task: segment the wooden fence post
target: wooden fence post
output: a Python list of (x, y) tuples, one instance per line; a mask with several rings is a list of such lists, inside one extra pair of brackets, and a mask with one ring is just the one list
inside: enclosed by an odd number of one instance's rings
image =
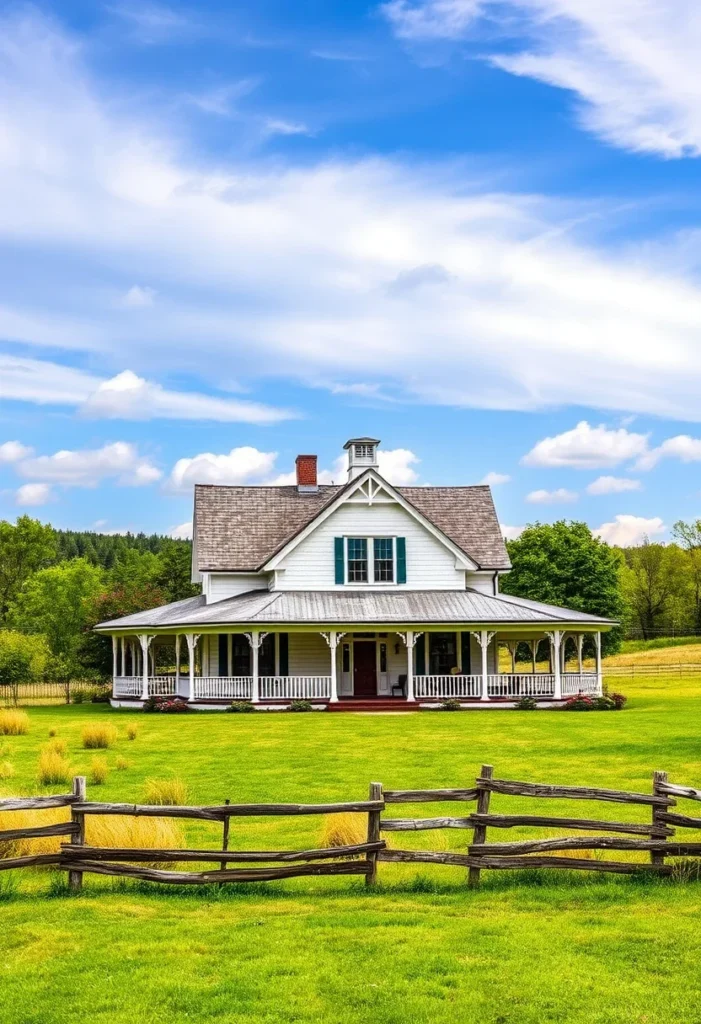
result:
[[(229, 814), (224, 818), (223, 827), (223, 833), (222, 850), (227, 852), (229, 843), (230, 819)], [(228, 862), (223, 859), (220, 863), (221, 870), (226, 870)], [(226, 806), (230, 805), (230, 800), (228, 797), (225, 801)]]
[[(479, 789), (479, 783), (481, 779), (491, 779), (493, 775), (493, 767), (489, 765), (482, 765), (480, 777), (477, 781), (479, 791), (477, 799), (477, 814), (488, 814), (489, 810), (491, 794), (489, 790), (483, 789)], [(475, 826), (472, 841), (474, 845), (484, 844), (486, 840), (487, 825), (479, 823)], [(473, 888), (479, 884), (480, 876), (480, 868), (476, 867), (470, 867), (468, 874), (468, 885)]]
[[(71, 819), (78, 827), (72, 838), (72, 845), (85, 845), (85, 815), (75, 810), (71, 804)], [(86, 776), (77, 776), (73, 780), (72, 793), (81, 803), (86, 801)], [(83, 878), (83, 872), (70, 870), (68, 874), (69, 887), (71, 891), (76, 892), (82, 890)]]
[[(380, 841), (381, 835), (380, 825), (381, 821), (381, 811), (368, 811), (367, 843), (376, 843)], [(366, 885), (371, 886), (376, 884), (377, 876), (377, 851), (367, 853), (367, 858), (370, 866), (366, 874)], [(374, 782), (369, 785), (369, 794), (368, 799), (371, 801), (382, 801), (383, 797), (382, 783)]]
[[(659, 785), (668, 781), (668, 773), (663, 771), (655, 771), (653, 774), (653, 785), (652, 789), (654, 797), (664, 795), (660, 790)], [(664, 827), (665, 823), (660, 820), (660, 816), (668, 809), (658, 805), (652, 805), (652, 826), (657, 826)], [(654, 865), (663, 865), (665, 856), (663, 852), (653, 852), (651, 854), (651, 863)], [(657, 836), (651, 838), (667, 840), (667, 837)]]

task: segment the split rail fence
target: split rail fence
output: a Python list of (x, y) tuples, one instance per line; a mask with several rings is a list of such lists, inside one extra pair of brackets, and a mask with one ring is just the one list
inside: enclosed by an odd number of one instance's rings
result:
[[(642, 872), (671, 875), (676, 867), (667, 858), (689, 858), (697, 869), (701, 864), (701, 842), (674, 841), (675, 828), (701, 829), (701, 818), (671, 811), (679, 799), (701, 802), (701, 790), (669, 783), (666, 772), (654, 772), (651, 794), (610, 789), (524, 782), (494, 778), (492, 766), (484, 765), (473, 787), (464, 789), (384, 790), (380, 783), (371, 783), (368, 800), (325, 804), (226, 804), (211, 806), (160, 806), (87, 801), (85, 777), (75, 777), (71, 794), (0, 800), (0, 812), (70, 807), (71, 821), (0, 831), (0, 850), (5, 842), (51, 836), (69, 836), (58, 852), (0, 859), (0, 871), (51, 864), (69, 872), (70, 888), (80, 890), (85, 872), (179, 885), (264, 881), (311, 875), (363, 875), (368, 885), (376, 883), (379, 862), (416, 863), (463, 867), (468, 870), (468, 885), (477, 885), (482, 869), (563, 869), (634, 874)], [(229, 849), (231, 818), (342, 814), (349, 813), (367, 814), (366, 842), (320, 849), (259, 851)], [(223, 824), (222, 849), (170, 849), (91, 847), (85, 841), (85, 820), (88, 815), (119, 815), (204, 820)], [(639, 822), (532, 814), (496, 814), (491, 805), (493, 795), (546, 799), (561, 799), (631, 805), (649, 810), (649, 821)], [(464, 852), (393, 848), (384, 841), (381, 834), (444, 829), (473, 830), (472, 840)], [(475, 811), (464, 816), (395, 818), (382, 816), (389, 805), (429, 803), (476, 803)], [(487, 831), (527, 827), (614, 834), (487, 842)], [(649, 861), (612, 860), (570, 855), (577, 852), (610, 851), (646, 853)], [(164, 870), (162, 863), (210, 863), (218, 866), (207, 870)], [(679, 877), (696, 877), (701, 872), (693, 870)]]

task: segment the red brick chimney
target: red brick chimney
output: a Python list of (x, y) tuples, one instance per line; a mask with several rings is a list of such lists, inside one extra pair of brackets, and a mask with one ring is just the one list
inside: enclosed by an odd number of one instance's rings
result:
[(299, 492), (314, 492), (318, 490), (317, 471), (317, 455), (298, 455), (296, 459), (296, 474), (297, 488)]

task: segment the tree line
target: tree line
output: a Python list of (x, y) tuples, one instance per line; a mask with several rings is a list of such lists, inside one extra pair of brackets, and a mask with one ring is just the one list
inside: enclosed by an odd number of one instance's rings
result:
[[(157, 535), (115, 535), (59, 530), (24, 515), (14, 523), (0, 520), (0, 685), (41, 678), (61, 681), (109, 678), (112, 662), (111, 640), (92, 631), (96, 623), (194, 596), (201, 590), (191, 582), (191, 543)], [(701, 519), (674, 524), (672, 544), (646, 542), (636, 548), (612, 548), (596, 537), (585, 523), (573, 521), (529, 525), (517, 540), (507, 542), (513, 570), (502, 578), (502, 592), (612, 618), (622, 624), (603, 637), (605, 654), (617, 650), (626, 631), (635, 631), (646, 638), (669, 632), (701, 633)]]

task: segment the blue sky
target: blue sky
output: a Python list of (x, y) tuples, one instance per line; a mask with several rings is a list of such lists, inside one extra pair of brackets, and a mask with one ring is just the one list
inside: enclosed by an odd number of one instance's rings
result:
[(348, 436), (370, 434), (382, 438), (383, 471), (397, 483), (461, 484), (492, 480), (500, 517), (511, 533), (534, 519), (582, 518), (612, 542), (667, 539), (673, 522), (701, 516), (701, 199), (701, 90), (696, 69), (701, 17), (692, 2), (609, 0), (422, 0), (160, 4), (63, 2), (3, 6), (0, 25), (0, 517), (27, 512), (64, 527), (187, 533), (193, 482), (286, 482), (298, 452), (318, 452), (324, 480), (343, 478), (340, 450)]

